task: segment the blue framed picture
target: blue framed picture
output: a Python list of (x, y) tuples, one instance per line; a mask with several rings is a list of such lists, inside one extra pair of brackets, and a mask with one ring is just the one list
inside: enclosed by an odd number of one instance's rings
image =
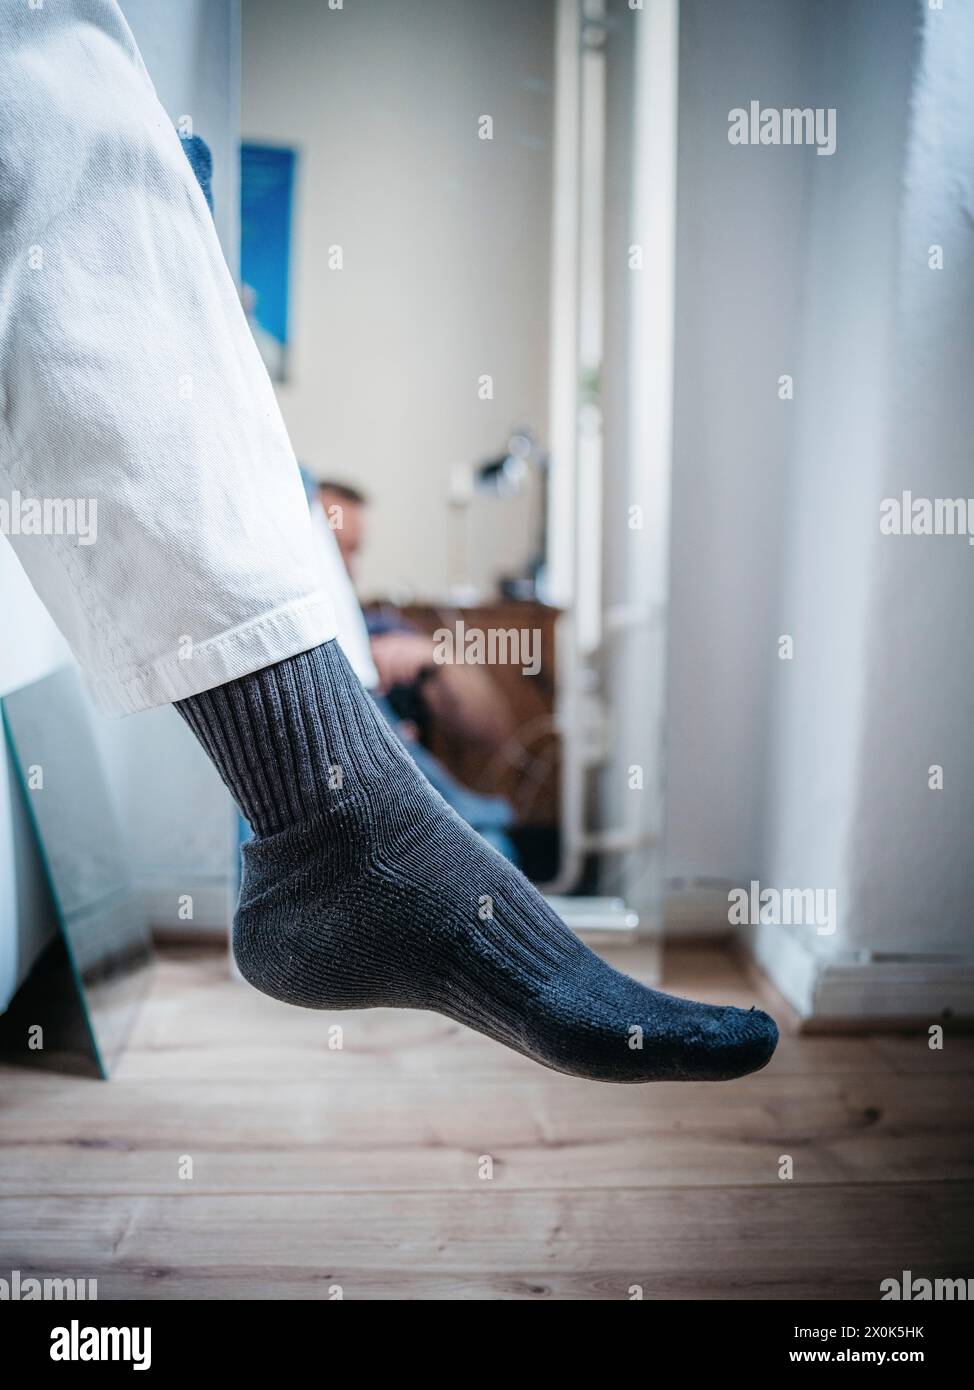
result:
[(286, 380), (289, 337), (289, 293), (292, 211), (297, 154), (292, 148), (245, 143), (241, 147), (241, 274), (242, 296), (246, 314), (263, 359), (273, 380)]

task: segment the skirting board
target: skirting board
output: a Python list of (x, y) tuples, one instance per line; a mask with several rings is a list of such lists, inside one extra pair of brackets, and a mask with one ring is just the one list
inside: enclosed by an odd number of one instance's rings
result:
[(740, 944), (796, 1010), (802, 1031), (858, 1031), (873, 1028), (918, 1029), (949, 1021), (950, 1028), (968, 1031), (974, 1024), (974, 957), (872, 956), (865, 952), (827, 958), (818, 956), (805, 942), (778, 926), (747, 928)]
[(974, 956), (869, 955), (863, 951), (833, 958), (817, 955), (806, 941), (780, 927), (735, 928), (727, 920), (728, 890), (736, 885), (684, 880), (668, 884), (665, 911), (665, 939), (672, 942), (690, 938), (712, 940), (730, 938), (742, 955), (755, 964), (795, 1011), (801, 1031), (857, 1031), (877, 1027), (913, 1030), (949, 1019), (952, 1029), (974, 1028)]
[(735, 884), (716, 885), (711, 881), (677, 880), (666, 885), (664, 903), (665, 939), (675, 941), (688, 938), (709, 940), (729, 936), (732, 930), (728, 922), (728, 892)]

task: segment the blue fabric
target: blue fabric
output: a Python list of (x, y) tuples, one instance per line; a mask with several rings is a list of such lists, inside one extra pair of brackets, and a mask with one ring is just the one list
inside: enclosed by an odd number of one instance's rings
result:
[(211, 213), (213, 212), (212, 184), (212, 155), (205, 141), (197, 135), (185, 136), (180, 135), (180, 141), (202, 190)]

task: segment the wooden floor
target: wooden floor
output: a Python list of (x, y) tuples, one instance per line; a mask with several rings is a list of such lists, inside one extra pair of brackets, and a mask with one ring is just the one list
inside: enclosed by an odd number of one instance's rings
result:
[[(876, 1298), (883, 1277), (973, 1275), (972, 1038), (949, 1038), (943, 1052), (930, 1052), (925, 1037), (784, 1037), (766, 1071), (734, 1083), (625, 1087), (578, 1082), (550, 1073), (434, 1014), (381, 1012), (326, 1016), (279, 1006), (229, 978), (225, 959), (214, 951), (171, 948), (163, 954), (125, 1061), (110, 1084), (6, 1068), (0, 1072), (0, 1270), (97, 1277), (101, 1298), (324, 1298), (339, 1284), (345, 1298), (448, 1299), (626, 1299), (637, 1284), (646, 1298)], [(719, 951), (687, 949), (666, 956), (665, 988), (715, 1001), (776, 1006)], [(633, 974), (648, 963), (631, 950), (613, 958)], [(328, 1025), (344, 1025), (343, 1049), (328, 1049)], [(794, 1179), (778, 1178), (782, 1155), (793, 1157)], [(185, 1157), (192, 1159), (192, 1179), (179, 1178)]]

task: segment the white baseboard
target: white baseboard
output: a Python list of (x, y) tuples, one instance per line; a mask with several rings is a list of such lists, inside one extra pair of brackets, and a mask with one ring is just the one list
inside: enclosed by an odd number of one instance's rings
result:
[(939, 956), (878, 954), (852, 951), (823, 954), (789, 930), (776, 925), (747, 929), (745, 939), (750, 955), (795, 1009), (808, 1028), (843, 1028), (890, 1024), (926, 1026), (948, 1019), (963, 1021), (974, 1019), (974, 956), (957, 954)]
[(822, 970), (817, 985), (811, 1018), (817, 1023), (847, 1023), (853, 1020), (869, 1020), (911, 1022), (928, 1025), (948, 1019), (959, 1021), (974, 1020), (974, 960), (959, 957), (953, 960), (936, 961), (919, 959), (871, 959), (847, 966), (831, 963)]
[(682, 938), (717, 938), (729, 936), (732, 930), (728, 922), (728, 890), (735, 885), (729, 883), (724, 886), (716, 885), (711, 881), (680, 880), (666, 885), (664, 900), (664, 929), (667, 940), (678, 941)]
[(665, 939), (678, 942), (681, 938), (728, 938), (738, 942), (796, 1011), (805, 1027), (826, 1029), (898, 1024), (928, 1025), (950, 1017), (956, 1021), (974, 1020), (974, 954), (938, 955), (876, 953), (853, 951), (830, 953), (798, 933), (782, 926), (731, 927), (727, 920), (728, 890), (734, 886), (687, 881), (667, 886)]

